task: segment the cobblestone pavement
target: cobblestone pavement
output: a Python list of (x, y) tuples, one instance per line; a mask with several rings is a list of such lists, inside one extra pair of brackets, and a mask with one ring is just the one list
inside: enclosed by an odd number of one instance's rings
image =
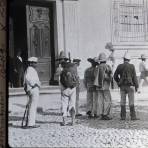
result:
[(52, 95), (48, 98), (40, 98), (39, 107), (43, 107), (43, 110), (38, 110), (37, 118), (36, 122), (40, 125), (40, 128), (32, 129), (21, 129), (20, 125), (25, 107), (26, 99), (13, 99), (9, 101), (9, 108), (12, 112), (9, 115), (9, 123), (14, 124), (9, 126), (8, 133), (9, 145), (12, 147), (102, 147), (110, 147), (117, 148), (115, 147), (131, 148), (129, 147), (138, 148), (148, 148), (148, 93), (146, 88), (142, 94), (136, 94), (135, 107), (136, 105), (137, 116), (141, 119), (137, 121), (131, 121), (129, 115), (129, 109), (127, 105), (127, 117), (126, 121), (120, 121), (120, 109), (119, 102), (120, 100), (119, 91), (116, 90), (112, 91), (112, 95), (113, 103), (112, 113), (113, 119), (109, 121), (103, 121), (99, 119), (88, 119), (85, 114), (86, 92), (80, 93), (80, 110), (83, 114), (83, 116), (76, 119), (76, 124), (73, 126), (60, 126), (61, 119), (60, 110), (60, 95)]

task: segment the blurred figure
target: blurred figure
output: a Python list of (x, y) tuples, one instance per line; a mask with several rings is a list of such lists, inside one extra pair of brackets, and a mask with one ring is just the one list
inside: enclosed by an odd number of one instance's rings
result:
[(106, 65), (107, 59), (106, 54), (104, 53), (100, 53), (98, 59), (99, 64), (97, 70), (97, 72), (95, 78), (94, 84), (96, 87), (96, 96), (94, 97), (98, 98), (97, 115), (101, 115), (101, 119), (104, 120), (110, 120), (113, 118), (109, 117), (111, 109), (111, 102), (112, 104), (110, 89), (110, 85), (112, 77), (112, 73), (111, 68), (107, 63)]
[(9, 62), (8, 60), (9, 64), (8, 66), (9, 74), (9, 87), (12, 87), (10, 88), (14, 87), (14, 75), (13, 77), (14, 73), (14, 67), (13, 58), (9, 56)]
[(148, 86), (148, 67), (146, 65), (146, 56), (143, 54), (141, 54), (141, 59), (140, 57), (141, 61), (139, 65), (140, 76), (139, 85), (138, 93), (141, 93), (142, 88), (144, 81), (147, 83)]
[(79, 59), (73, 59), (73, 62), (76, 66), (78, 77), (78, 81), (76, 89), (76, 116), (82, 116), (81, 112), (80, 114), (79, 111), (79, 100), (80, 86), (80, 73), (79, 75), (80, 71), (79, 73), (79, 68), (81, 60)]
[(38, 60), (39, 59), (35, 57), (31, 57), (29, 58), (28, 59), (28, 67), (25, 72), (24, 79), (24, 89), (29, 98), (29, 100), (27, 104), (28, 106), (28, 115), (27, 117), (28, 121), (25, 127), (23, 128), (36, 128), (40, 126), (35, 125), (36, 114), (37, 106), (39, 98), (39, 89), (41, 86), (40, 80), (39, 79), (38, 74), (36, 70)]
[(95, 76), (96, 65), (99, 64), (95, 62), (95, 57), (94, 59), (90, 58), (88, 58), (87, 61), (91, 63), (91, 66), (85, 70), (84, 75), (84, 86), (86, 87), (87, 91), (87, 110), (86, 114), (90, 117), (93, 117), (93, 104), (97, 104), (97, 102), (93, 99), (95, 99), (94, 94), (95, 96), (95, 88), (94, 84)]
[(13, 73), (14, 79), (14, 87), (23, 87), (23, 83), (24, 73), (23, 61), (21, 55), (21, 51), (18, 51), (16, 57), (14, 59), (14, 65), (13, 63), (14, 69)]
[(125, 120), (126, 118), (126, 96), (128, 95), (129, 104), (131, 120), (137, 120), (135, 109), (134, 103), (135, 95), (134, 97), (135, 89), (137, 92), (138, 86), (138, 82), (134, 65), (129, 63), (131, 58), (130, 57), (130, 56), (127, 52), (124, 56), (124, 62), (123, 64), (119, 64), (114, 74), (114, 78), (120, 88), (121, 101), (120, 103), (121, 107), (121, 111), (120, 116), (121, 116), (121, 120)]
[[(110, 42), (106, 44), (105, 48), (109, 50), (111, 52), (108, 58), (107, 63), (108, 64), (110, 65), (112, 72), (112, 74), (114, 74), (115, 66), (115, 58), (114, 53), (115, 55), (115, 50), (111, 42)], [(111, 88), (114, 89), (114, 79), (112, 78), (111, 84)]]

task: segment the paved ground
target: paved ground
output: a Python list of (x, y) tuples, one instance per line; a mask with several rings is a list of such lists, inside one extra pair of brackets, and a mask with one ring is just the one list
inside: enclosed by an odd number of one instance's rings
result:
[(21, 126), (21, 121), (23, 113), (25, 108), (26, 98), (21, 99), (17, 98), (12, 98), (9, 102), (9, 107), (12, 112), (9, 115), (9, 122), (14, 124), (11, 126), (9, 126), (9, 145), (13, 147), (102, 147), (112, 147), (117, 148), (115, 147), (131, 148), (129, 147), (138, 148), (148, 148), (148, 92), (148, 88), (145, 88), (142, 94), (136, 94), (136, 98), (135, 103), (136, 107), (137, 115), (141, 119), (138, 121), (130, 121), (129, 114), (129, 109), (127, 105), (127, 121), (120, 121), (120, 109), (119, 102), (120, 100), (119, 91), (115, 90), (110, 93), (112, 93), (113, 105), (112, 112), (113, 120), (108, 121), (104, 121), (97, 119), (88, 119), (85, 113), (86, 96), (86, 92), (80, 93), (80, 102), (81, 104), (80, 109), (83, 114), (82, 117), (77, 118), (76, 122), (78, 122), (73, 126), (69, 126), (61, 127), (60, 124), (61, 120), (60, 111), (60, 95), (53, 95), (40, 98), (39, 107), (43, 108), (43, 111), (38, 112), (37, 117), (37, 122), (40, 126), (40, 128), (34, 129), (21, 129), (20, 124)]

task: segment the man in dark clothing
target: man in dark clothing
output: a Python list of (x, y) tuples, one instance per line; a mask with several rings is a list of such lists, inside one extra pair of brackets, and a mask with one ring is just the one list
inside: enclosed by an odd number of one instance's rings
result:
[(114, 74), (114, 78), (120, 88), (121, 100), (120, 104), (121, 106), (121, 120), (125, 120), (126, 118), (126, 95), (128, 95), (130, 111), (131, 120), (137, 120), (135, 111), (134, 102), (134, 94), (136, 90), (137, 92), (138, 86), (138, 82), (134, 65), (129, 63), (130, 59), (130, 56), (127, 54), (125, 54), (124, 59), (124, 63), (119, 65), (118, 65), (117, 69), (116, 69)]
[(87, 90), (87, 112), (86, 114), (90, 117), (94, 116), (93, 115), (93, 108), (94, 108), (93, 104), (97, 104), (98, 103), (94, 101), (96, 100), (94, 96), (95, 96), (95, 88), (94, 84), (95, 76), (96, 65), (99, 64), (95, 61), (95, 57), (94, 59), (90, 58), (88, 58), (87, 61), (91, 63), (91, 66), (85, 70), (84, 75), (84, 83), (85, 87)]
[(21, 51), (18, 51), (16, 57), (14, 59), (14, 87), (22, 87), (23, 85), (24, 72), (23, 61), (21, 55)]

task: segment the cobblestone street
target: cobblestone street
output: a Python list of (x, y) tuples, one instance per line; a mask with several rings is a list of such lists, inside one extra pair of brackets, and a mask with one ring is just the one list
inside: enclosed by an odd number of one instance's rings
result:
[(40, 98), (39, 104), (39, 108), (43, 108), (43, 110), (39, 109), (38, 110), (37, 118), (36, 122), (41, 126), (39, 128), (31, 129), (21, 129), (21, 122), (25, 107), (26, 99), (12, 98), (9, 102), (9, 109), (12, 111), (9, 115), (9, 123), (12, 123), (14, 125), (10, 125), (8, 131), (8, 142), (11, 147), (102, 147), (115, 147), (113, 148), (120, 147), (127, 148), (131, 147), (136, 148), (147, 148), (148, 146), (148, 95), (147, 88), (145, 88), (142, 94), (136, 94), (135, 104), (137, 115), (140, 119), (136, 121), (131, 121), (129, 115), (129, 108), (127, 104), (127, 117), (126, 121), (120, 121), (120, 107), (119, 103), (120, 99), (119, 91), (114, 89), (111, 93), (113, 102), (112, 107), (112, 115), (113, 119), (109, 121), (105, 121), (98, 119), (90, 119), (85, 115), (86, 97), (86, 92), (82, 92), (80, 95), (80, 110), (83, 116), (76, 119), (76, 124), (73, 126), (60, 126), (60, 123), (62, 120), (60, 113), (60, 94), (56, 95), (50, 95), (50, 97), (46, 97)]

